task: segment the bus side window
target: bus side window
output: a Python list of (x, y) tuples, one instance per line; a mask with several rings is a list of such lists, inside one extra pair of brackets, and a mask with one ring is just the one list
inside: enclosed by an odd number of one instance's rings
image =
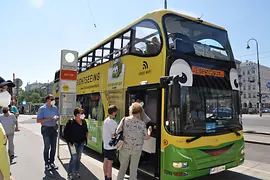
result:
[(131, 45), (130, 47), (131, 32), (132, 31), (130, 31), (126, 32), (123, 36), (123, 38), (121, 44), (122, 51), (122, 55), (128, 54), (130, 51)]
[(152, 21), (146, 20), (141, 22), (132, 28), (132, 29), (134, 33), (132, 40), (132, 52), (137, 54), (140, 55), (155, 55), (160, 51), (161, 47), (161, 43), (160, 34), (157, 26)]

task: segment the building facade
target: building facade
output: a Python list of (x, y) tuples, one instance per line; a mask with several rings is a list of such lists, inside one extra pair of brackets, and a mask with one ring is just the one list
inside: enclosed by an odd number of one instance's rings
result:
[[(258, 93), (259, 95), (258, 74), (258, 68), (257, 63), (249, 61), (245, 61), (247, 62), (243, 62), (240, 64), (239, 75), (240, 84), (241, 92), (241, 101), (242, 109), (245, 108), (252, 108), (258, 110), (259, 108), (259, 98)], [(260, 65), (261, 88), (262, 100), (262, 106), (263, 108), (270, 107), (270, 90), (266, 85), (270, 80), (270, 68), (262, 65)]]
[(39, 89), (43, 89), (46, 94), (49, 94), (53, 92), (53, 82), (47, 83), (43, 83), (36, 82), (32, 83), (27, 83), (26, 87), (25, 85), (25, 90), (26, 94), (29, 94), (32, 90)]

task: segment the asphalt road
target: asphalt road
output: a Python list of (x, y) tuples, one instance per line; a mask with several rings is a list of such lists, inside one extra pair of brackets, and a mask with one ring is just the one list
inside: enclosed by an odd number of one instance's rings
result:
[(242, 119), (244, 130), (247, 130), (261, 132), (266, 132), (270, 133), (270, 115), (268, 114), (262, 114), (262, 117), (259, 117), (259, 115), (251, 115), (243, 114)]
[[(58, 160), (57, 163), (59, 167), (59, 171), (54, 174), (49, 174), (48, 172), (44, 172), (44, 167), (42, 157), (42, 150), (43, 146), (42, 139), (39, 135), (40, 133), (40, 126), (34, 122), (35, 120), (25, 117), (21, 117), (20, 125), (21, 131), (15, 134), (15, 152), (18, 157), (16, 159), (14, 164), (12, 164), (11, 169), (15, 180), (40, 180), (38, 179), (48, 180), (52, 179), (57, 180), (61, 180), (66, 179), (66, 175), (67, 163), (61, 164)], [(199, 178), (197, 179), (206, 180), (214, 180), (221, 179), (240, 180), (255, 179), (253, 180), (262, 179), (270, 179), (270, 173), (266, 172), (270, 169), (270, 159), (269, 146), (246, 143), (245, 153), (246, 153), (245, 159), (246, 160), (244, 165), (215, 175), (207, 176)], [(96, 166), (96, 164), (102, 162), (102, 155), (99, 154), (85, 147), (84, 153), (85, 157), (81, 157), (84, 164), (82, 164), (82, 180), (93, 179), (101, 179), (102, 171), (102, 166), (100, 166), (99, 170), (93, 170), (92, 166)], [(139, 172), (138, 179), (141, 180), (150, 180), (154, 178), (152, 178), (146, 175)], [(119, 169), (116, 165), (114, 169)], [(90, 161), (93, 164), (89, 164)], [(267, 121), (265, 120), (259, 120), (262, 121)], [(67, 154), (64, 155), (68, 157)], [(252, 119), (249, 121), (253, 121)]]

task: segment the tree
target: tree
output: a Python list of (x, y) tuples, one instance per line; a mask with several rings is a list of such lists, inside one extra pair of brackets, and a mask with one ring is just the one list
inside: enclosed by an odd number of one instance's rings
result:
[(26, 92), (23, 90), (22, 89), (19, 93), (18, 100), (19, 105), (24, 99), (27, 101), (29, 100), (25, 99), (27, 96), (26, 97)]
[(28, 94), (25, 94), (27, 93), (23, 90), (19, 93), (18, 100), (19, 105), (25, 98), (26, 102), (37, 103), (43, 103), (44, 101), (44, 92), (42, 90), (38, 89), (35, 89), (33, 90)]

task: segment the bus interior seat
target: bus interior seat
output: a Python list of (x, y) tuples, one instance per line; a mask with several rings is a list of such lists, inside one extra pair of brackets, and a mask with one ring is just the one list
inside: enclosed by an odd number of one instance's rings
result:
[(175, 33), (175, 45), (176, 45), (175, 47), (177, 51), (180, 51), (186, 53), (194, 53), (195, 51), (193, 44), (192, 45), (191, 41), (188, 36), (180, 33)]

